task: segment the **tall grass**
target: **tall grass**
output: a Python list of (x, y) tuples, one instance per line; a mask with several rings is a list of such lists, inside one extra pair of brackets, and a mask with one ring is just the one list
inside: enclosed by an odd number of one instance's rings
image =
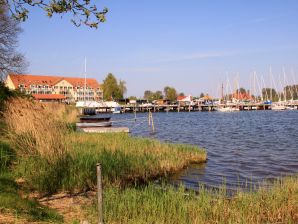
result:
[[(158, 223), (162, 224), (213, 223), (298, 223), (298, 176), (286, 178), (281, 181), (277, 181), (271, 189), (263, 188), (253, 192), (239, 193), (234, 198), (226, 198), (224, 191), (213, 191), (207, 190), (202, 187), (199, 194), (192, 192), (185, 194), (185, 190), (182, 186), (178, 190), (171, 187), (165, 189), (161, 189), (151, 184), (142, 188), (129, 188), (122, 190), (115, 188), (111, 188), (105, 189), (104, 196), (104, 217), (106, 223)], [(96, 223), (97, 211), (95, 199), (93, 207), (84, 207), (87, 213), (86, 217), (90, 219), (91, 223)]]
[[(17, 219), (21, 219), (20, 223), (24, 223), (21, 221), (27, 220), (26, 223), (30, 223), (33, 221), (48, 221), (52, 223), (60, 223), (63, 221), (63, 217), (54, 210), (41, 205), (35, 200), (24, 197), (24, 193), (16, 183), (13, 179), (10, 174), (6, 173), (0, 173), (0, 223), (6, 223), (5, 218), (6, 217), (13, 214), (14, 221), (8, 223), (15, 223)], [(1, 222), (1, 216), (4, 217), (4, 222)], [(22, 192), (22, 195), (19, 193)]]
[[(67, 150), (64, 138), (67, 131), (66, 109), (64, 105), (58, 104), (43, 104), (26, 99), (20, 98), (14, 98), (7, 102), (7, 106), (4, 117), (8, 128), (8, 136), (17, 152), (21, 156), (40, 156), (48, 160), (49, 162), (64, 156)], [(70, 119), (74, 119), (75, 114), (71, 113)]]
[(66, 155), (60, 159), (56, 159), (49, 164), (46, 160), (41, 157), (27, 157), (21, 159), (17, 168), (19, 175), (24, 177), (37, 189), (42, 192), (54, 193), (59, 190), (74, 191), (84, 191), (94, 189), (96, 184), (96, 164), (101, 162), (103, 173), (103, 181), (105, 186), (115, 186), (119, 187), (146, 182), (157, 177), (164, 177), (194, 162), (204, 162), (206, 159), (206, 153), (195, 146), (185, 145), (165, 144), (151, 139), (133, 138), (126, 134), (101, 134), (79, 133), (72, 133), (67, 135), (67, 144), (69, 148)]
[(155, 177), (164, 176), (181, 169), (191, 163), (196, 162), (202, 162), (206, 161), (206, 152), (195, 146), (163, 143), (152, 139), (134, 138), (126, 134), (103, 134), (77, 133), (67, 128), (69, 123), (66, 117), (67, 111), (62, 107), (52, 107), (36, 102), (31, 102), (20, 99), (14, 99), (9, 103), (5, 118), (8, 125), (9, 137), (15, 148), (18, 155), (19, 161), (17, 168), (17, 172), (18, 176), (24, 177), (31, 186), (41, 192), (50, 194), (61, 190), (72, 191), (82, 191), (93, 189), (96, 183), (95, 167), (98, 162), (102, 164), (104, 185), (123, 186), (145, 182)]

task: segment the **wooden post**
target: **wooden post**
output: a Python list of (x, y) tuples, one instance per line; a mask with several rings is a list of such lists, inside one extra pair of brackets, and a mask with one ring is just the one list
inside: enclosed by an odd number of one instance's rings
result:
[(150, 112), (149, 110), (148, 117), (148, 125), (149, 127), (151, 123), (150, 119), (151, 120)]
[(151, 118), (152, 132), (156, 131), (155, 130), (154, 126), (154, 122), (153, 117), (151, 112), (150, 111)]
[(136, 109), (134, 109), (135, 121), (135, 123), (137, 119), (136, 114)]
[(97, 164), (97, 168), (96, 166), (97, 172), (97, 185), (98, 207), (98, 211), (99, 215), (98, 224), (102, 224), (104, 223), (103, 220), (103, 194), (102, 183), (101, 166), (98, 162)]

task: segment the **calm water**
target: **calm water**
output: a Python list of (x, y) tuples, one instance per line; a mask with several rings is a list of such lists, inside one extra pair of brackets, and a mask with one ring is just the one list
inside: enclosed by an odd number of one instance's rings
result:
[[(203, 183), (209, 186), (218, 186), (225, 182), (229, 188), (248, 185), (258, 183), (264, 180), (272, 179), (282, 176), (297, 173), (298, 169), (298, 111), (246, 111), (230, 113), (212, 112), (153, 113), (156, 132), (154, 135), (150, 134), (147, 121), (127, 122), (115, 123), (115, 126), (129, 126), (132, 135), (156, 138), (168, 142), (175, 142), (193, 144), (206, 149), (208, 153), (208, 159), (207, 163), (199, 165), (194, 165), (175, 175), (172, 179), (174, 183), (182, 183), (191, 188), (197, 188), (199, 183)], [(134, 118), (134, 114), (119, 114), (112, 117), (113, 120), (120, 120)], [(136, 114), (140, 119), (148, 114)]]

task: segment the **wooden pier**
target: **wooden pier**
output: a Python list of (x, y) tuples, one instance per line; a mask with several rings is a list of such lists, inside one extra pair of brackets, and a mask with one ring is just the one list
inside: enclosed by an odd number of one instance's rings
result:
[[(121, 109), (121, 113), (147, 112), (151, 111), (152, 112), (188, 112), (203, 111), (201, 112), (216, 111), (217, 109), (218, 108), (230, 106), (229, 107), (239, 108), (240, 111), (263, 110), (271, 110), (271, 106), (270, 104), (248, 103), (249, 104), (245, 104), (213, 105), (214, 104), (207, 105), (203, 104), (191, 105), (187, 105), (183, 106), (175, 104), (169, 105), (139, 105), (135, 106), (129, 105), (120, 105)], [(96, 110), (96, 113), (112, 113), (112, 108), (110, 107), (99, 107), (93, 109)], [(294, 104), (287, 104), (284, 106), (295, 108), (293, 109), (298, 109), (298, 103)]]
[(100, 128), (94, 127), (91, 127), (87, 128), (77, 128), (77, 131), (92, 133), (121, 133), (119, 132), (129, 133), (129, 128), (127, 127), (98, 127)]

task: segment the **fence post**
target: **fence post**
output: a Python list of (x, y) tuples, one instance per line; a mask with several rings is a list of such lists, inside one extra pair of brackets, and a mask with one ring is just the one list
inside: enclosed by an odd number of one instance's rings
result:
[(98, 222), (99, 224), (103, 224), (103, 194), (102, 181), (101, 166), (98, 162), (96, 166), (97, 172), (97, 189), (98, 205), (98, 209), (99, 217)]

